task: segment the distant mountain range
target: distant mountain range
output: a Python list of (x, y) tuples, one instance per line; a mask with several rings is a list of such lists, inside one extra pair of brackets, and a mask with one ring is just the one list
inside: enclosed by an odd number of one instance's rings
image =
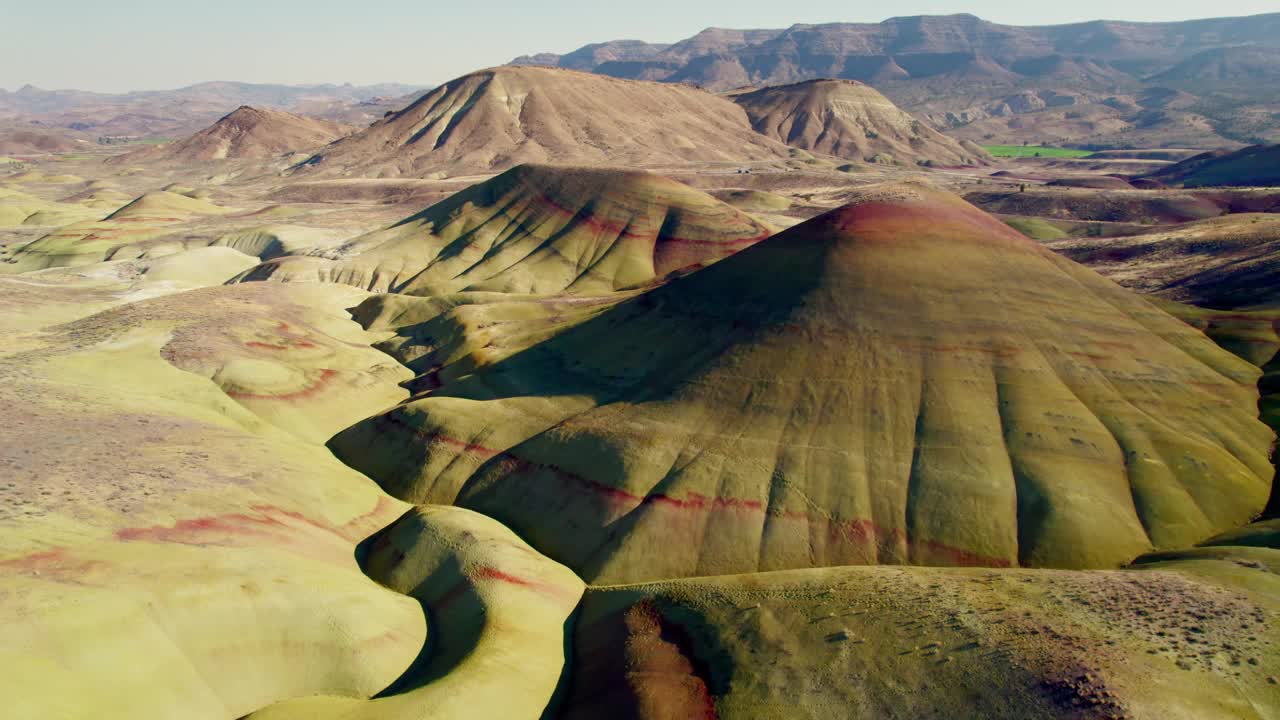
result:
[(178, 89), (110, 94), (76, 90), (46, 90), (28, 85), (14, 92), (0, 89), (0, 119), (75, 130), (99, 136), (184, 136), (202, 128), (236, 108), (245, 105), (284, 110), (352, 124), (367, 124), (392, 109), (398, 109), (417, 97), (425, 88), (393, 83), (360, 86), (327, 84), (298, 86), (231, 82), (206, 82)]
[[(591, 44), (564, 55), (544, 54), (517, 57), (512, 64), (553, 65), (624, 78), (693, 83), (714, 90), (782, 84), (823, 77), (858, 80), (875, 86), (901, 106), (964, 139), (1001, 141), (1070, 142), (1101, 147), (1172, 142), (1195, 146), (1237, 145), (1280, 138), (1280, 13), (1254, 16), (1159, 23), (1104, 21), (1037, 27), (1002, 26), (968, 14), (893, 18), (877, 24), (836, 23), (753, 30), (710, 29), (671, 45), (626, 40)], [(1169, 98), (1180, 93), (1181, 107), (1168, 107)]]

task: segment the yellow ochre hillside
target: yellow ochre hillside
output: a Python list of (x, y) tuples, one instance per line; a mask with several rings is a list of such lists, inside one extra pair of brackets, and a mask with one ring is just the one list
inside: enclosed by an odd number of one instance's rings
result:
[(707, 194), (670, 179), (642, 171), (524, 165), (472, 187), (390, 227), (361, 236), (331, 250), (312, 255), (280, 257), (246, 273), (242, 280), (324, 281), (346, 283), (371, 290), (420, 295), (438, 295), (466, 290), (514, 293), (588, 293), (613, 291), (696, 270), (764, 239), (772, 231), (762, 223)]
[(1251, 520), (1265, 505), (1271, 483), (1271, 431), (1256, 419), (1258, 369), (1220, 349), (1198, 332), (1094, 273), (1054, 254), (952, 195), (915, 184), (865, 189), (855, 202), (777, 235), (708, 268), (627, 300), (539, 344), (438, 387), (336, 436), (329, 444), (341, 458), (408, 502), (456, 503), (500, 519), (541, 551), (595, 583), (847, 564), (983, 565), (1088, 568), (1115, 567), (1150, 549), (1183, 547)]

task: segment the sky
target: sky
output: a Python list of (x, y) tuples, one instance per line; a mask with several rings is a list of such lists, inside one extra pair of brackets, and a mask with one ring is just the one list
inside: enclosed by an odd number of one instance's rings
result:
[(480, 68), (504, 63), (518, 55), (539, 52), (567, 52), (587, 43), (623, 38), (672, 43), (707, 27), (782, 28), (796, 23), (879, 22), (888, 16), (968, 12), (995, 22), (1026, 25), (1051, 24), (1098, 19), (1152, 21), (1276, 12), (1276, 0), (1233, 0), (1219, 4), (1193, 0), (1077, 0), (1055, 3), (1032, 0), (899, 0), (887, 11), (888, 4), (842, 0), (642, 0), (638, 2), (559, 0), (193, 0), (0, 0), (0, 87), (12, 90), (28, 83), (47, 89), (72, 88), (107, 92), (172, 88), (212, 80), (298, 84), (326, 82), (436, 84)]

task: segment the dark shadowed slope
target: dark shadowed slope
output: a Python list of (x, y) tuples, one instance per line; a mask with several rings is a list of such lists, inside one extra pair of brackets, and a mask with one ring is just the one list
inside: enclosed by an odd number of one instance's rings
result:
[(1145, 177), (1171, 185), (1190, 187), (1221, 186), (1252, 187), (1265, 187), (1280, 186), (1280, 145), (1256, 145), (1233, 152), (1218, 151), (1201, 154), (1150, 174)]

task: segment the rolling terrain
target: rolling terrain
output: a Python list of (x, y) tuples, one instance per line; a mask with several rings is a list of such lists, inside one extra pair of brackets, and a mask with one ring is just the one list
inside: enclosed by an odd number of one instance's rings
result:
[[(915, 718), (1025, 720), (1275, 720), (1280, 712), (1280, 492), (1274, 458), (1280, 419), (1280, 190), (1267, 173), (1271, 150), (1229, 139), (1270, 128), (1262, 85), (1275, 44), (1275, 17), (1018, 28), (955, 16), (761, 30), (709, 30), (679, 43), (615, 42), (465, 75), (424, 94), (404, 85), (292, 87), (215, 83), (160, 94), (0, 93), (0, 110), (45, 118), (0, 120), (0, 216), (0, 520), (0, 691), (13, 718), (258, 720)], [(166, 143), (108, 136), (115, 127), (164, 128)]]
[[(352, 559), (356, 544), (405, 510), (314, 444), (274, 424), (275, 410), (315, 396), (308, 387), (343, 395), (363, 386), (394, 402), (398, 369), (373, 350), (340, 308), (352, 301), (349, 288), (257, 285), (201, 290), (107, 309), (34, 336), (7, 334), (0, 366), (6, 402), (24, 407), (22, 420), (8, 429), (0, 443), (6, 466), (0, 532), (3, 536), (4, 630), (0, 664), (13, 670), (0, 679), (18, 717), (97, 714), (236, 718), (277, 700), (322, 692), (372, 694), (391, 681), (419, 650), (427, 631), (417, 604), (368, 580)], [(29, 293), (22, 283), (3, 284), (5, 299)], [(344, 357), (347, 372), (319, 370)], [(341, 425), (364, 411), (353, 405)]]
[(1236, 214), (1208, 220), (1198, 221), (1127, 237), (1062, 239), (1048, 243), (1049, 247), (1143, 293), (1207, 308), (1231, 309), (1280, 303), (1280, 286), (1273, 275), (1280, 270), (1280, 215)]

